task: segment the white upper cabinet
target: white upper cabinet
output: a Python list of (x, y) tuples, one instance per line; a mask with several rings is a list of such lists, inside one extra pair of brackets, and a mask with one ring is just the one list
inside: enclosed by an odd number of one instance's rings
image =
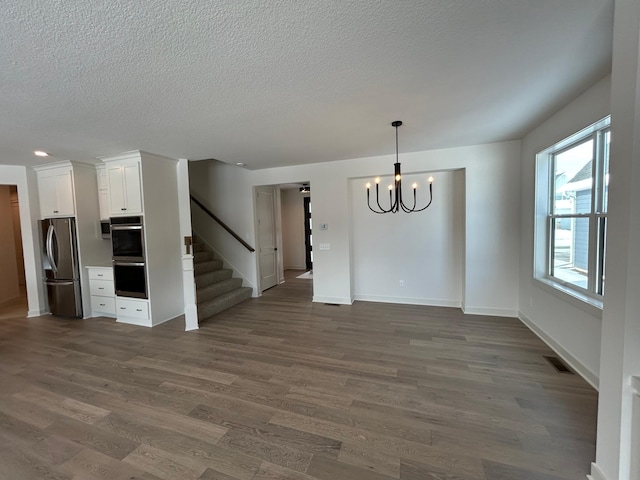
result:
[(140, 169), (140, 160), (123, 160), (121, 161), (112, 161), (106, 162), (106, 173), (108, 188), (108, 199), (110, 216), (142, 214), (142, 199)]
[(47, 218), (54, 217), (71, 216), (75, 215), (74, 191), (72, 167), (69, 165), (49, 168), (37, 169), (37, 176), (41, 218)]
[(100, 217), (103, 221), (109, 219), (110, 215), (108, 181), (106, 166), (103, 164), (96, 166), (97, 179), (98, 187), (99, 205)]

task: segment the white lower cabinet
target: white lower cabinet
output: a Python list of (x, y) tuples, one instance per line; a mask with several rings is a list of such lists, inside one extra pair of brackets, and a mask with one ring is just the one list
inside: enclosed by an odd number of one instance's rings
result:
[(89, 276), (89, 286), (91, 297), (91, 303), (92, 317), (101, 316), (112, 317), (116, 317), (115, 295), (113, 277), (113, 271), (112, 267), (107, 267), (89, 266), (87, 268)]
[(149, 304), (147, 300), (116, 296), (116, 313), (118, 322), (136, 324), (134, 325), (150, 326)]

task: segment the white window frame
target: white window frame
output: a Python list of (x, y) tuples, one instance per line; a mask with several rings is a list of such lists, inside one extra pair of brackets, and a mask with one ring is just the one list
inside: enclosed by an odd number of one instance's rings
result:
[[(569, 298), (573, 302), (593, 313), (593, 306), (598, 310), (597, 314), (601, 314), (603, 297), (598, 290), (600, 278), (604, 278), (604, 245), (606, 241), (606, 232), (602, 231), (606, 224), (607, 212), (603, 212), (601, 188), (605, 185), (604, 164), (604, 142), (601, 141), (604, 135), (610, 128), (610, 118), (609, 116), (568, 137), (540, 152), (536, 155), (535, 211), (534, 240), (534, 278), (553, 292)], [(557, 214), (553, 213), (555, 176), (555, 156), (588, 140), (594, 139), (593, 182), (591, 200), (591, 213)], [(552, 275), (553, 247), (553, 225), (556, 220), (564, 218), (589, 218), (588, 277), (588, 288), (583, 288)]]

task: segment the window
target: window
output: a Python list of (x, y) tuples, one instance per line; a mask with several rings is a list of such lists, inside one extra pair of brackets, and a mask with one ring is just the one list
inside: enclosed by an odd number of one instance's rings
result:
[(539, 153), (537, 157), (536, 261), (535, 270), (537, 278), (584, 296), (601, 300), (605, 289), (605, 249), (607, 222), (610, 132), (609, 127), (610, 121), (609, 117)]

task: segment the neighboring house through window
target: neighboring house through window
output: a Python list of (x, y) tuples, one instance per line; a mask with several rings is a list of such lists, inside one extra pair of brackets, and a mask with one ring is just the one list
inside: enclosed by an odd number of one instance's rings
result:
[(607, 221), (607, 207), (609, 171), (610, 121), (608, 117), (548, 148), (537, 155), (536, 172), (536, 214), (534, 274), (536, 278), (567, 293), (600, 305), (605, 287), (605, 252)]

